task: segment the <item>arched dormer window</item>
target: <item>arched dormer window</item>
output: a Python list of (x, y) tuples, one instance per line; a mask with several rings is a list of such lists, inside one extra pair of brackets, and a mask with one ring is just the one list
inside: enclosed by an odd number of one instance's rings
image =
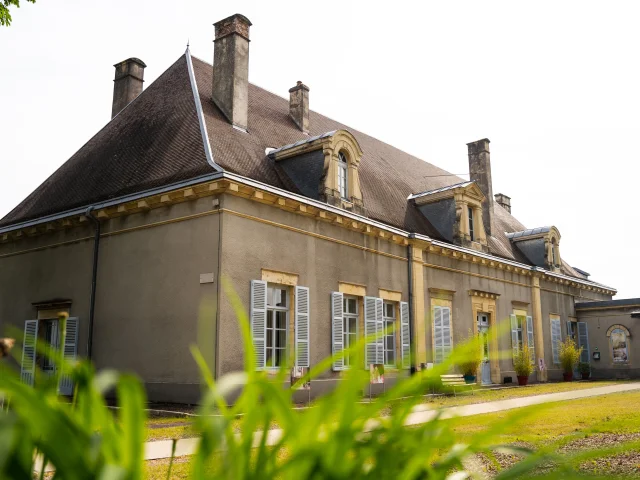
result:
[(338, 190), (341, 198), (347, 200), (349, 199), (348, 190), (348, 162), (345, 153), (341, 151), (338, 155)]

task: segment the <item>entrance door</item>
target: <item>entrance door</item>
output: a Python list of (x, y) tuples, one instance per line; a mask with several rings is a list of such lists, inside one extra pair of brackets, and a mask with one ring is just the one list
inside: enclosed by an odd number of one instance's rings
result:
[(479, 313), (477, 318), (478, 326), (478, 332), (481, 338), (482, 357), (481, 368), (481, 381), (483, 385), (491, 384), (491, 375), (489, 357), (489, 319), (488, 314), (483, 313)]

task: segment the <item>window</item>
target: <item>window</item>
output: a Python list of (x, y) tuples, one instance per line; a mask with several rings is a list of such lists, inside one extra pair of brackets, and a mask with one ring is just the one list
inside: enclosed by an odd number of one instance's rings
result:
[(396, 361), (395, 352), (396, 336), (395, 319), (395, 307), (394, 303), (388, 302), (384, 302), (383, 307), (383, 326), (385, 334), (384, 341), (384, 364), (388, 366), (394, 366)]
[(523, 346), (523, 324), (526, 320), (526, 316), (516, 314), (512, 314), (511, 317), (512, 342), (513, 356), (515, 357)]
[[(58, 343), (58, 320), (41, 320), (39, 328), (42, 328), (45, 344), (54, 348), (59, 348)], [(46, 355), (43, 355), (42, 360), (42, 370), (46, 372), (53, 372), (55, 368), (52, 358)]]
[(555, 238), (552, 240), (551, 251), (552, 266), (556, 266), (557, 265), (556, 258), (556, 242)]
[[(359, 315), (358, 306), (358, 298), (356, 297), (344, 295), (343, 300), (343, 348), (346, 349), (356, 344), (357, 340), (357, 328)], [(355, 360), (355, 352), (350, 352), (344, 359), (344, 366), (352, 366)]]
[(287, 287), (277, 286), (269, 284), (267, 288), (267, 304), (266, 327), (266, 360), (265, 365), (268, 367), (280, 367), (285, 363), (288, 333), (288, 316), (289, 306), (288, 291)]
[(474, 241), (475, 237), (474, 236), (474, 226), (473, 211), (472, 207), (467, 207), (468, 209), (469, 232), (470, 240)]
[(611, 330), (610, 333), (610, 341), (612, 356), (612, 360), (614, 364), (627, 364), (629, 360), (628, 355), (628, 337), (625, 329), (619, 327)]
[(347, 170), (348, 166), (347, 159), (344, 153), (340, 152), (338, 156), (338, 187), (339, 193), (341, 198), (348, 199), (347, 176)]
[(451, 307), (433, 306), (434, 326), (434, 362), (437, 364), (442, 363), (447, 359), (451, 352), (452, 345), (451, 334)]

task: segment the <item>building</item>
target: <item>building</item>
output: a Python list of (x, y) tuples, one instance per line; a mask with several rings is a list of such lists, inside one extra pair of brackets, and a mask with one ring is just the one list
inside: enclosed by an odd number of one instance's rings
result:
[[(346, 369), (386, 363), (388, 379), (441, 360), (472, 331), (483, 334), (487, 353), (477, 380), (486, 383), (502, 383), (515, 376), (512, 360), (496, 354), (527, 344), (534, 349), (535, 381), (560, 379), (556, 343), (570, 331), (587, 331), (576, 304), (610, 302), (616, 289), (597, 283), (562, 259), (557, 227), (527, 229), (511, 213), (511, 198), (492, 190), (489, 139), (468, 143), (470, 182), (308, 109), (310, 89), (300, 81), (289, 90), (289, 101), (248, 83), (250, 20), (238, 14), (215, 23), (214, 67), (186, 52), (143, 92), (144, 62), (133, 57), (116, 65), (112, 120), (0, 223), (0, 327), (13, 325), (53, 343), (58, 342), (56, 315), (62, 309), (70, 313), (72, 330), (64, 346), (67, 355), (89, 356), (98, 366), (138, 372), (152, 401), (193, 402), (199, 398), (200, 376), (188, 347), (197, 341), (217, 376), (243, 368), (243, 351), (239, 325), (222, 284), (226, 278), (249, 312), (259, 368), (277, 368), (287, 351), (295, 351), (298, 366), (309, 366), (347, 347), (363, 335), (393, 327), (387, 336), (367, 346), (366, 365), (354, 365), (348, 356), (312, 384), (314, 394), (332, 386)], [(22, 367), (24, 381), (32, 382), (35, 367), (51, 369), (26, 346)]]

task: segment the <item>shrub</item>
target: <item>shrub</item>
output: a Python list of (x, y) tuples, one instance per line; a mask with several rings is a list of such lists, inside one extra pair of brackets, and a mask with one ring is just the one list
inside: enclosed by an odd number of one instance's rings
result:
[(579, 370), (581, 374), (587, 374), (591, 373), (591, 367), (589, 363), (587, 362), (580, 362), (578, 366)]
[(482, 361), (483, 356), (482, 347), (479, 337), (469, 330), (467, 339), (461, 349), (461, 357), (464, 361), (459, 362), (457, 366), (461, 373), (466, 376), (476, 376), (478, 370)]
[(572, 338), (567, 337), (564, 341), (559, 344), (559, 359), (564, 373), (572, 373), (575, 368), (578, 364), (582, 351), (582, 347), (578, 348)]
[(514, 358), (514, 369), (517, 376), (524, 376), (528, 377), (533, 373), (534, 369), (531, 359), (531, 351), (528, 345), (524, 344), (518, 351)]

